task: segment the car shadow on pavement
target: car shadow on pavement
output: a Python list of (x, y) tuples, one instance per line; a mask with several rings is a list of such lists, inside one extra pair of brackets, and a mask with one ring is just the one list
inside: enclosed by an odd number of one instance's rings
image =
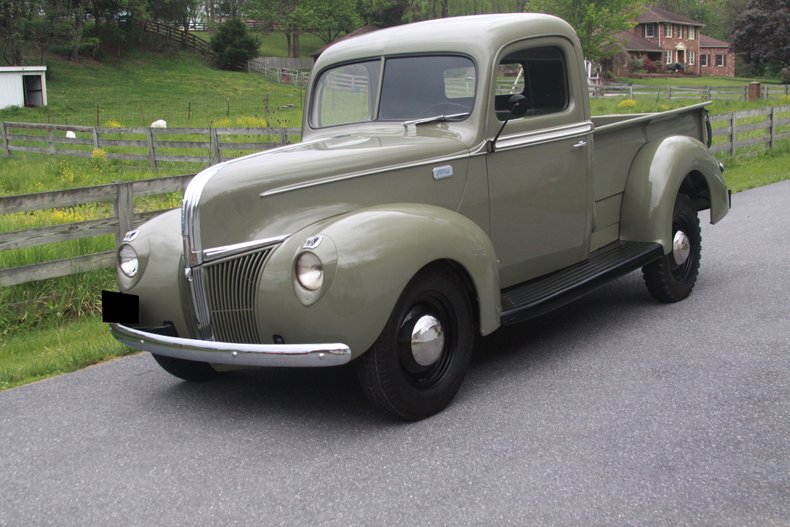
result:
[[(354, 363), (342, 367), (301, 369), (269, 368), (226, 372), (217, 379), (202, 383), (183, 382), (162, 372), (161, 390), (151, 394), (158, 408), (169, 405), (194, 412), (194, 419), (214, 422), (206, 416), (216, 414), (220, 422), (229, 419), (252, 419), (288, 421), (295, 425), (305, 424), (348, 427), (349, 423), (400, 426), (409, 425), (381, 415), (368, 404), (358, 384)], [(633, 275), (598, 289), (579, 300), (553, 312), (520, 324), (500, 329), (492, 335), (480, 339), (460, 395), (466, 400), (481, 394), (505, 372), (516, 372), (543, 367), (583, 348), (583, 340), (606, 330), (606, 321), (625, 316), (629, 311), (655, 308), (655, 304)]]

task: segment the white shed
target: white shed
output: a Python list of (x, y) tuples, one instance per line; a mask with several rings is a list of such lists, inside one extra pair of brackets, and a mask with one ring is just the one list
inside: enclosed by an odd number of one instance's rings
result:
[(13, 66), (11, 67), (0, 67), (0, 109), (13, 106), (47, 106), (46, 77), (46, 66)]

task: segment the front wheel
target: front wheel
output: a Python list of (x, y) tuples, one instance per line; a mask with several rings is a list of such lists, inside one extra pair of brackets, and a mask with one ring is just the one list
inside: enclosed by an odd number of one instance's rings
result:
[(689, 296), (695, 284), (698, 274), (701, 257), (701, 232), (697, 213), (693, 206), (690, 198), (684, 194), (678, 194), (674, 208), (672, 225), (673, 245), (672, 251), (660, 259), (643, 267), (643, 274), (646, 285), (650, 293), (658, 300), (664, 302), (677, 302)]
[(371, 403), (384, 412), (406, 420), (416, 421), (437, 413), (446, 407), (455, 395), (461, 385), (472, 354), (474, 339), (474, 323), (471, 303), (463, 281), (450, 269), (435, 267), (420, 272), (410, 281), (397, 303), (383, 331), (371, 348), (357, 361), (360, 384)]

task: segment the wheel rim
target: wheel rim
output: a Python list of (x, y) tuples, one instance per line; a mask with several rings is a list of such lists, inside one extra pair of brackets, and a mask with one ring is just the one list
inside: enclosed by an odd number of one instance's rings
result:
[(692, 239), (688, 236), (689, 226), (682, 218), (678, 218), (673, 224), (673, 228), (674, 234), (673, 238), (672, 263), (671, 270), (673, 277), (679, 281), (684, 281), (688, 280), (694, 269), (693, 243)]
[(673, 257), (676, 265), (680, 266), (684, 264), (690, 255), (690, 241), (688, 236), (683, 230), (679, 230), (674, 234), (673, 245)]
[(443, 379), (452, 362), (454, 348), (456, 341), (454, 337), (456, 324), (452, 307), (442, 295), (428, 295), (428, 297), (414, 304), (403, 318), (399, 327), (398, 340), (398, 355), (401, 366), (410, 385), (423, 389), (433, 387)]

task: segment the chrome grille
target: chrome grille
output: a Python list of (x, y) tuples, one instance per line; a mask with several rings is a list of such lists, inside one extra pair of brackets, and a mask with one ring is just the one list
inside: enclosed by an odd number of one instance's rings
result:
[(263, 250), (203, 265), (203, 277), (205, 281), (206, 300), (214, 339), (223, 342), (248, 343), (260, 343), (255, 317), (255, 300), (261, 273), (272, 248), (268, 248)]

